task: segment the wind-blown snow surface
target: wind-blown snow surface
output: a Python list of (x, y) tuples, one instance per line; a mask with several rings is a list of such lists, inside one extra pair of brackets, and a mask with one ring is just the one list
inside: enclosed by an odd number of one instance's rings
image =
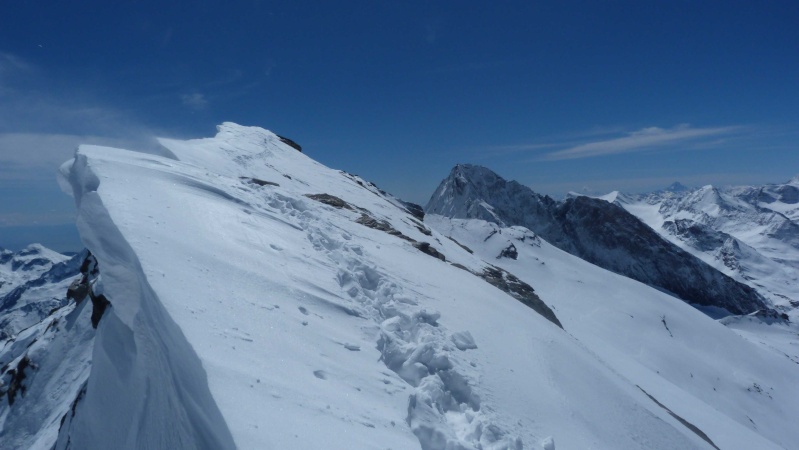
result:
[[(474, 449), (561, 448), (712, 448), (704, 439), (649, 398), (635, 383), (665, 404), (671, 390), (624, 376), (580, 341), (532, 309), (473, 274), (491, 266), (462, 247), (416, 221), (400, 203), (359, 178), (324, 167), (281, 142), (272, 132), (226, 123), (215, 138), (190, 141), (162, 140), (176, 160), (95, 146), (81, 146), (74, 159), (61, 168), (63, 186), (76, 197), (80, 237), (99, 262), (104, 293), (112, 304), (99, 324), (87, 388), (59, 437), (60, 448), (169, 448)], [(763, 384), (794, 400), (794, 391), (784, 392), (776, 374)], [(747, 442), (762, 442), (745, 424), (739, 434)], [(731, 383), (720, 386), (731, 391), (741, 386)], [(562, 294), (548, 290), (549, 302)]]
[[(426, 224), (472, 249), (478, 255), (515, 274), (535, 287), (542, 298), (548, 300), (566, 329), (622, 376), (639, 386), (672, 411), (704, 432), (721, 449), (795, 448), (799, 435), (795, 420), (799, 412), (799, 389), (796, 382), (799, 371), (798, 363), (777, 351), (765, 350), (739, 337), (732, 331), (679, 300), (635, 281), (609, 272), (554, 247), (523, 227), (502, 228), (492, 223), (474, 219), (450, 219), (429, 214), (425, 219)], [(515, 248), (515, 258), (499, 256), (511, 245)]]

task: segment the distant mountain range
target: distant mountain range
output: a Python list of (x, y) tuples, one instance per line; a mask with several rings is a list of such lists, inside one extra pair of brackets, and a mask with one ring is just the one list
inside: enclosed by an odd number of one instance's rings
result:
[(780, 311), (789, 312), (799, 306), (799, 176), (785, 183), (756, 186), (743, 186), (720, 188), (708, 185), (700, 188), (671, 190), (636, 195), (613, 192), (600, 198), (623, 208), (637, 217), (666, 239), (727, 275), (755, 289)]
[(559, 248), (606, 269), (624, 275), (675, 295), (693, 304), (723, 308), (735, 314), (750, 313), (769, 306), (763, 297), (752, 287), (736, 281), (664, 238), (636, 216), (614, 203), (584, 196), (571, 197), (559, 202), (541, 195), (514, 181), (506, 181), (487, 168), (471, 165), (457, 165), (438, 187), (425, 208), (425, 212), (454, 218), (486, 220), (504, 226), (524, 226)]

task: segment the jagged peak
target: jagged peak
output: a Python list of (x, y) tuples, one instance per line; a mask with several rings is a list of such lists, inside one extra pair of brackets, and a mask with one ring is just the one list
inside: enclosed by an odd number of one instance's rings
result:
[(503, 179), (499, 175), (486, 167), (472, 164), (457, 164), (452, 169), (448, 178), (459, 178), (468, 181), (475, 181), (483, 179)]

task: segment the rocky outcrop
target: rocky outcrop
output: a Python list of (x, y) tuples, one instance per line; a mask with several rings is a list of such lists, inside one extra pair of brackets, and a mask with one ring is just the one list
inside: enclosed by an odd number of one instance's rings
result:
[(518, 252), (514, 244), (512, 243), (507, 247), (503, 249), (497, 257), (498, 259), (501, 258), (507, 258), (515, 260), (518, 258)]
[(524, 304), (537, 312), (545, 318), (559, 327), (564, 328), (550, 307), (543, 302), (530, 285), (522, 281), (514, 275), (496, 266), (489, 266), (480, 273), (475, 274), (494, 286), (507, 293)]
[(302, 147), (294, 141), (286, 137), (281, 136), (277, 135), (277, 136), (280, 140), (280, 141), (293, 148), (300, 152), (302, 152)]

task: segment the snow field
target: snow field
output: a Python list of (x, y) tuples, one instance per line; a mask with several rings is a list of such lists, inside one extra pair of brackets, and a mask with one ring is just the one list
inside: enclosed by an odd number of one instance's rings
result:
[[(542, 241), (537, 245), (524, 244), (530, 231), (520, 227), (504, 228), (478, 220), (459, 220), (427, 215), (426, 224), (474, 250), (476, 254), (515, 274), (535, 287), (541, 297), (550, 304), (567, 331), (616, 371), (680, 416), (703, 431), (721, 448), (789, 448), (798, 437), (790, 422), (797, 412), (796, 365), (784, 355), (762, 350), (683, 302), (639, 283), (608, 272), (564, 252)], [(518, 259), (496, 258), (511, 242), (518, 249)]]

